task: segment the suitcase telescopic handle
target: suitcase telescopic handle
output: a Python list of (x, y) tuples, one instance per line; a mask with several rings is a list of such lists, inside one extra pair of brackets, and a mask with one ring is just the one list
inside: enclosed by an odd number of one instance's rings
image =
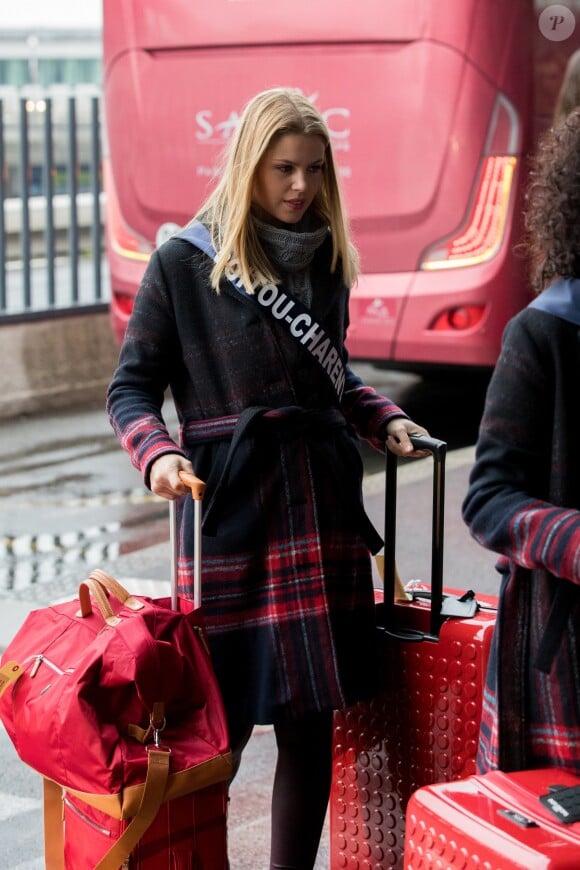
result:
[[(443, 552), (446, 442), (422, 435), (411, 435), (411, 441), (415, 449), (431, 451), (433, 463), (432, 522), (431, 545), (431, 587), (430, 638), (437, 639), (441, 625), (441, 611), (443, 600)], [(408, 640), (430, 639), (424, 633), (413, 632), (401, 632), (396, 624), (395, 599), (396, 569), (395, 550), (397, 501), (397, 477), (398, 457), (387, 449), (386, 456), (385, 523), (384, 566), (384, 606), (385, 628), (387, 632)]]
[[(184, 471), (179, 471), (181, 481), (190, 488), (191, 496), (195, 502), (194, 514), (194, 602), (196, 607), (201, 606), (201, 564), (202, 536), (201, 532), (202, 520), (202, 502), (206, 488), (205, 482), (191, 473)], [(178, 550), (179, 552), (177, 526), (176, 502), (172, 500), (170, 504), (170, 536), (171, 558), (171, 605), (174, 610), (178, 610), (177, 578)]]

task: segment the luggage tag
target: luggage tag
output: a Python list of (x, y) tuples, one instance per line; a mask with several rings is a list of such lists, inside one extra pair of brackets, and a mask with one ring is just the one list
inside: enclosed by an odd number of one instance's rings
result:
[(570, 824), (580, 820), (580, 785), (571, 787), (561, 786), (551, 786), (548, 793), (539, 797), (540, 802), (563, 824)]
[(4, 692), (4, 691), (22, 675), (23, 671), (22, 667), (15, 661), (9, 661), (0, 668), (0, 697)]
[(479, 610), (479, 605), (477, 601), (473, 590), (468, 590), (461, 597), (448, 596), (444, 596), (441, 609), (441, 615), (444, 617), (459, 618), (473, 618)]
[[(443, 594), (441, 609), (441, 617), (446, 618), (462, 618), (467, 619), (475, 617), (480, 608), (474, 590), (469, 590), (459, 597)], [(429, 589), (424, 589), (410, 585), (418, 581), (411, 581), (405, 588), (407, 592), (411, 593), (413, 600), (418, 599), (431, 600), (431, 593)]]

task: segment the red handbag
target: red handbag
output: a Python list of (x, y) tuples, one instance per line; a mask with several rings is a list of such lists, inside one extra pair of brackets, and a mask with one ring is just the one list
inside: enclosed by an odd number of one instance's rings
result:
[(103, 571), (95, 571), (79, 587), (79, 599), (31, 612), (0, 660), (0, 716), (20, 758), (45, 778), (45, 837), (47, 868), (63, 868), (62, 834), (55, 836), (54, 827), (62, 829), (62, 798), (80, 799), (87, 806), (114, 819), (130, 819), (115, 843), (106, 845), (94, 870), (118, 870), (156, 817), (161, 805), (231, 778), (231, 762), (225, 713), (205, 640), (201, 612), (189, 599), (154, 599), (132, 595)]

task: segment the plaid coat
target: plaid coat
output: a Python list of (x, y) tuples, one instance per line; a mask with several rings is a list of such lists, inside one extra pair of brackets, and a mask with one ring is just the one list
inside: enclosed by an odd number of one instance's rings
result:
[[(148, 484), (151, 465), (162, 453), (179, 452), (191, 459), (196, 473), (207, 482), (204, 512), (202, 599), (213, 659), (227, 707), (255, 722), (270, 722), (281, 710), (296, 713), (338, 708), (370, 695), (374, 689), (374, 611), (369, 549), (376, 552), (382, 542), (363, 511), (361, 491), (362, 468), (352, 431), (384, 451), (385, 423), (404, 412), (363, 383), (347, 368), (346, 383), (340, 404), (326, 374), (269, 313), (224, 281), (219, 295), (208, 286), (211, 259), (182, 239), (171, 239), (153, 255), (141, 284), (108, 396), (108, 411), (117, 436)], [(329, 274), (330, 241), (318, 249), (311, 267), (314, 296), (311, 310), (347, 361), (344, 340), (348, 319), (348, 291), (339, 276)], [(181, 591), (190, 593), (193, 573), (192, 499), (184, 499), (181, 505), (179, 575)], [(180, 420), (176, 442), (168, 432), (161, 413), (165, 390), (170, 386)]]
[(497, 565), (502, 577), (498, 618), (485, 693), (478, 763), (480, 772), (495, 768), (509, 770), (555, 765), (580, 773), (580, 458), (578, 443), (580, 428), (580, 333), (577, 326), (551, 314), (527, 308), (518, 314), (506, 327), (501, 353), (489, 386), (469, 488), (463, 506), (464, 517), (477, 541), (502, 555)]

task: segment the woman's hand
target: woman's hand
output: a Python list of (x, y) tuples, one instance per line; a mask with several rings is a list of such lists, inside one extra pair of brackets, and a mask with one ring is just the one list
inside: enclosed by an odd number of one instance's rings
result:
[(401, 456), (408, 456), (421, 457), (429, 455), (429, 451), (423, 450), (415, 450), (408, 435), (418, 435), (429, 436), (429, 432), (421, 426), (406, 418), (399, 417), (389, 421), (386, 428), (387, 436), (386, 443), (389, 450), (394, 453)]
[(193, 472), (192, 463), (179, 454), (163, 454), (152, 464), (150, 475), (150, 487), (155, 494), (169, 500), (173, 500), (190, 491), (188, 487), (182, 482), (179, 476), (179, 471)]

